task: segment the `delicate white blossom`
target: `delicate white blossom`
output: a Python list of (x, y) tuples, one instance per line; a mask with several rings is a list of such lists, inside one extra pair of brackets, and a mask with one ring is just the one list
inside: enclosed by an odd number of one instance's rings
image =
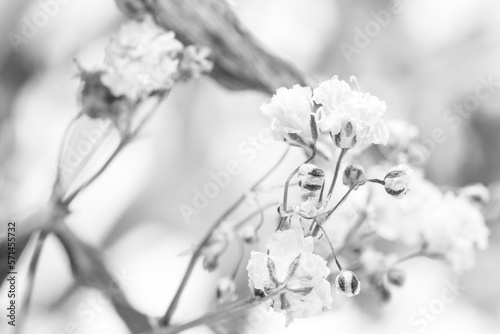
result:
[(212, 70), (214, 65), (210, 59), (211, 53), (210, 48), (198, 46), (190, 45), (184, 48), (180, 62), (178, 72), (179, 80), (186, 80), (199, 78), (203, 73), (207, 73)]
[(176, 39), (174, 33), (165, 31), (155, 23), (151, 16), (146, 16), (142, 22), (131, 21), (123, 25), (115, 35), (106, 50), (105, 64), (106, 68), (102, 78), (103, 82), (109, 87), (115, 96), (126, 96), (135, 100), (157, 91), (168, 90), (173, 86), (179, 63), (178, 57), (184, 46)]
[(311, 114), (313, 111), (313, 104), (311, 98), (312, 92), (310, 87), (303, 87), (296, 85), (289, 89), (285, 88), (279, 88), (274, 96), (267, 102), (261, 106), (261, 111), (272, 120), (271, 129), (273, 135), (276, 140), (284, 141), (293, 145), (308, 146), (312, 144), (313, 140), (313, 135), (311, 129)]
[(429, 211), (421, 222), (421, 234), (426, 251), (432, 255), (442, 256), (452, 265), (455, 270), (460, 271), (471, 268), (474, 263), (475, 252), (477, 249), (483, 250), (487, 247), (489, 231), (485, 223), (484, 218), (475, 206), (467, 200), (449, 192), (444, 195), (442, 201), (436, 204), (434, 210)]
[(381, 118), (385, 112), (386, 108), (386, 104), (370, 94), (352, 90), (346, 82), (339, 80), (336, 76), (331, 79), (321, 83), (314, 91), (313, 100), (323, 107), (319, 109), (318, 122), (319, 128), (323, 131), (329, 131), (335, 136), (337, 146), (344, 148), (351, 148), (358, 143), (364, 146), (371, 144), (385, 144), (389, 137), (389, 132), (385, 123)]
[(263, 291), (265, 295), (270, 297), (269, 304), (276, 312), (285, 312), (287, 319), (287, 325), (297, 318), (308, 317), (322, 312), (323, 307), (330, 308), (332, 300), (329, 282), (325, 279), (330, 273), (325, 260), (317, 255), (313, 254), (314, 242), (312, 237), (304, 237), (301, 226), (295, 225), (293, 230), (279, 231), (274, 234), (272, 239), (268, 244), (269, 254), (252, 251), (250, 260), (247, 267), (249, 278), (254, 288)]

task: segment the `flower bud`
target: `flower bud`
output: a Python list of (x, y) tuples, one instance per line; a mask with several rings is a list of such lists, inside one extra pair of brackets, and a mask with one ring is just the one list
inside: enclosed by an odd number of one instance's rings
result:
[(242, 228), (239, 232), (239, 236), (244, 242), (248, 244), (252, 244), (258, 241), (258, 235), (256, 227), (247, 225)]
[(323, 170), (312, 164), (304, 164), (300, 166), (298, 174), (298, 181), (299, 185), (302, 189), (302, 194), (306, 197), (315, 197), (319, 196), (321, 190), (324, 183), (325, 177)]
[(384, 179), (385, 187), (386, 192), (392, 196), (398, 199), (403, 198), (409, 190), (409, 185), (413, 172), (406, 164), (402, 164), (392, 168), (386, 175)]
[(231, 302), (237, 299), (236, 289), (236, 285), (234, 281), (234, 280), (229, 277), (223, 277), (218, 281), (217, 286), (217, 292), (216, 290), (217, 298), (219, 303), (224, 303)]
[(351, 122), (347, 121), (342, 121), (341, 124), (340, 132), (339, 133), (335, 135), (335, 142), (336, 146), (342, 149), (348, 149), (353, 148), (356, 144), (357, 143), (356, 132), (354, 126)]
[(473, 184), (460, 189), (459, 192), (460, 196), (464, 197), (472, 203), (476, 204), (481, 207), (485, 206), (489, 203), (490, 199), (490, 194), (488, 189), (484, 185), (477, 183), (479, 184)]
[(398, 269), (393, 268), (392, 270), (391, 268), (387, 274), (388, 282), (393, 285), (399, 287), (403, 286), (405, 282), (405, 273), (402, 271)]
[(212, 236), (210, 240), (204, 248), (202, 252), (204, 256), (203, 265), (204, 269), (210, 272), (216, 269), (218, 264), (218, 259), (221, 254), (225, 251), (228, 245), (228, 236), (221, 232), (215, 232)]
[[(353, 187), (358, 183), (366, 180), (363, 167), (358, 165), (350, 165), (345, 168), (343, 176), (343, 184), (349, 187), (349, 188)], [(355, 189), (357, 189), (360, 185), (361, 184), (357, 185)]]
[(348, 297), (356, 296), (360, 291), (361, 283), (353, 272), (348, 270), (342, 270), (335, 280), (335, 288), (337, 294), (342, 294)]

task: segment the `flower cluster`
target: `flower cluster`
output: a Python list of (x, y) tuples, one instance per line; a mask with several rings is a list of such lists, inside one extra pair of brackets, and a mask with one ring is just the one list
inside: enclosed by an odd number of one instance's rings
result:
[(132, 21), (123, 25), (115, 35), (106, 50), (105, 65), (105, 72), (102, 77), (103, 82), (109, 87), (115, 96), (126, 96), (135, 101), (157, 92), (163, 92), (171, 89), (175, 82), (199, 77), (203, 73), (211, 71), (213, 64), (210, 59), (210, 50), (204, 47), (190, 46), (185, 47), (175, 37), (174, 32), (166, 31), (155, 23), (151, 16), (146, 16), (140, 21)]
[(345, 82), (334, 77), (329, 80), (321, 83), (312, 91), (310, 87), (294, 86), (290, 89), (282, 88), (278, 89), (276, 94), (265, 104), (261, 108), (264, 114), (272, 119), (271, 128), (277, 140), (283, 140), (293, 145), (310, 146), (315, 139), (313, 135), (318, 130), (330, 133), (335, 139), (336, 145), (341, 148), (348, 149), (358, 146), (362, 148), (372, 144), (385, 144), (389, 137), (389, 132), (385, 122), (381, 119), (386, 109), (386, 104), (370, 94), (354, 90)]
[(151, 92), (168, 90), (174, 85), (174, 77), (177, 71), (179, 63), (178, 57), (182, 53), (183, 45), (176, 39), (174, 33), (165, 31), (157, 25), (150, 16), (146, 16), (142, 22), (132, 21), (122, 26), (106, 49), (106, 55), (105, 59), (106, 71), (101, 80), (110, 88), (115, 96), (125, 95), (135, 100), (145, 96)]

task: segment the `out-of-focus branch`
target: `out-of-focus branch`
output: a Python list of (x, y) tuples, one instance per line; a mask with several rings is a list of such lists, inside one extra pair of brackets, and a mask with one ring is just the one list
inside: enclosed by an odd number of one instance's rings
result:
[(54, 233), (64, 246), (68, 255), (73, 273), (78, 283), (84, 286), (97, 289), (106, 294), (120, 316), (132, 333), (141, 333), (152, 328), (148, 317), (142, 313), (134, 309), (127, 300), (116, 279), (109, 272), (106, 267), (99, 251), (91, 246), (85, 244), (64, 224), (60, 224), (54, 228)]
[(133, 18), (139, 18), (147, 12), (153, 15), (158, 24), (169, 30), (175, 31), (177, 38), (185, 44), (193, 44), (206, 46), (212, 49), (215, 65), (211, 75), (217, 82), (226, 87), (234, 90), (251, 89), (273, 94), (278, 87), (289, 87), (295, 84), (306, 84), (306, 78), (299, 70), (292, 65), (271, 54), (249, 33), (236, 16), (226, 0), (115, 0), (124, 13)]

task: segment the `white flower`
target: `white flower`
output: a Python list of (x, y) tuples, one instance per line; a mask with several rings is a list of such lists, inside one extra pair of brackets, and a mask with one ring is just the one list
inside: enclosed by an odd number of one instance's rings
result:
[(445, 194), (441, 202), (437, 203), (435, 209), (427, 212), (426, 217), (421, 223), (421, 234), (428, 253), (443, 256), (452, 265), (455, 270), (460, 271), (471, 268), (474, 263), (474, 257), (476, 249), (483, 250), (488, 246), (488, 239), (489, 231), (486, 225), (483, 217), (477, 207), (475, 206), (466, 199), (459, 197), (450, 192)]
[(115, 96), (126, 96), (135, 100), (157, 91), (168, 90), (173, 86), (179, 63), (178, 57), (184, 46), (176, 39), (174, 33), (165, 31), (155, 23), (151, 16), (146, 16), (142, 22), (132, 21), (124, 24), (113, 38), (106, 50), (105, 64), (106, 70), (102, 77), (103, 83), (107, 85)]
[(412, 181), (412, 191), (408, 193), (404, 201), (387, 201), (381, 194), (373, 196), (372, 203), (376, 213), (369, 223), (377, 235), (387, 240), (398, 241), (408, 247), (416, 249), (426, 246), (426, 251), (432, 256), (443, 257), (458, 271), (470, 268), (474, 262), (474, 256), (477, 249), (487, 248), (489, 231), (481, 214), (479, 207), (466, 198), (460, 195), (456, 195), (451, 192), (444, 194), (435, 185), (424, 179), (421, 173), (416, 173)]
[(296, 85), (289, 89), (285, 88), (279, 88), (274, 96), (267, 102), (261, 106), (261, 111), (272, 120), (271, 129), (275, 139), (287, 142), (293, 145), (307, 146), (311, 145), (313, 141), (313, 137), (311, 129), (311, 114), (313, 111), (313, 104), (311, 98), (312, 92), (310, 87), (303, 87)]
[(402, 164), (392, 168), (386, 175), (384, 179), (386, 192), (395, 198), (400, 199), (404, 197), (409, 190), (409, 186), (413, 172), (407, 165)]
[(268, 244), (269, 254), (252, 251), (250, 260), (247, 267), (249, 278), (254, 288), (262, 291), (271, 298), (269, 303), (276, 312), (285, 312), (287, 319), (287, 325), (297, 318), (308, 317), (322, 312), (323, 307), (330, 308), (332, 300), (329, 282), (325, 279), (330, 273), (325, 260), (317, 255), (313, 254), (314, 242), (312, 237), (304, 238), (303, 232), (300, 226), (294, 226), (294, 230), (279, 231), (274, 234), (272, 239)]
[(348, 297), (352, 297), (359, 294), (361, 288), (361, 284), (359, 280), (353, 272), (348, 270), (342, 270), (335, 280), (335, 285), (336, 293), (344, 295)]
[(204, 73), (210, 72), (213, 68), (214, 64), (209, 58), (211, 54), (211, 50), (209, 48), (191, 45), (189, 45), (184, 49), (181, 60), (179, 66), (179, 80), (186, 80), (198, 78)]
[(386, 144), (389, 137), (389, 132), (385, 123), (381, 118), (385, 112), (386, 108), (386, 104), (375, 97), (369, 94), (351, 90), (350, 86), (346, 82), (338, 80), (336, 76), (331, 79), (320, 84), (314, 91), (313, 100), (323, 107), (319, 109), (318, 122), (319, 128), (323, 131), (330, 131), (335, 137), (337, 146), (344, 148), (352, 148), (358, 143), (364, 146), (372, 144)]

